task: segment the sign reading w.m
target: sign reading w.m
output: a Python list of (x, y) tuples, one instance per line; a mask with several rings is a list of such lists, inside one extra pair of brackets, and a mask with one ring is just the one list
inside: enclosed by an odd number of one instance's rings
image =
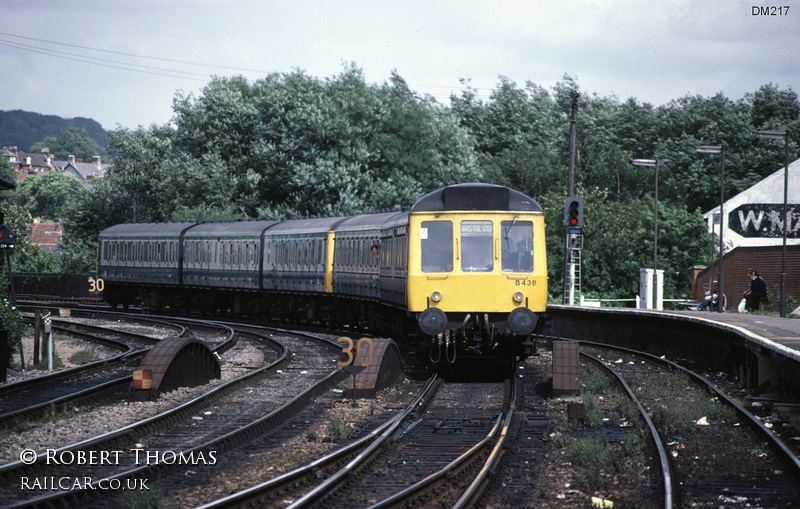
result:
[[(728, 228), (744, 237), (755, 238), (780, 238), (783, 234), (783, 204), (744, 204), (731, 211), (728, 216)], [(788, 222), (786, 232), (787, 238), (800, 238), (798, 232), (800, 228), (800, 205), (790, 204), (787, 209)]]

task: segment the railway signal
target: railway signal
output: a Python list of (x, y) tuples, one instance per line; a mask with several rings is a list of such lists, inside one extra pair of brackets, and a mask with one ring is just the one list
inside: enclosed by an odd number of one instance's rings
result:
[(565, 206), (563, 224), (565, 228), (566, 236), (564, 268), (564, 287), (563, 304), (572, 306), (581, 292), (581, 269), (580, 252), (582, 248), (583, 204), (583, 198), (567, 196)]
[(5, 224), (0, 224), (0, 249), (14, 249), (16, 241), (16, 235), (10, 227)]
[(568, 228), (581, 228), (583, 225), (583, 199), (578, 197), (568, 197), (565, 204), (564, 221), (564, 226)]

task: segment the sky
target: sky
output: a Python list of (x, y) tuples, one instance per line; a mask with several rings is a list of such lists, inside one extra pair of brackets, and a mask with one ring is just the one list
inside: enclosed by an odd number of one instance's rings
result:
[[(301, 71), (321, 79), (337, 76), (348, 63), (362, 69), (367, 82), (382, 84), (396, 71), (415, 92), (431, 95), (444, 104), (468, 82), (486, 100), (502, 76), (522, 87), (529, 81), (549, 90), (567, 74), (578, 82), (582, 93), (660, 105), (687, 95), (711, 96), (720, 93), (735, 101), (769, 83), (800, 93), (800, 0), (662, 0), (658, 1), (570, 0), (419, 1), (405, 0), (0, 0), (0, 110), (19, 109), (67, 118), (86, 117), (95, 119), (107, 129), (147, 127), (172, 121), (172, 102), (177, 92), (198, 97), (212, 76), (242, 75), (252, 82), (269, 74)], [(761, 15), (761, 6), (770, 6), (769, 15)]]

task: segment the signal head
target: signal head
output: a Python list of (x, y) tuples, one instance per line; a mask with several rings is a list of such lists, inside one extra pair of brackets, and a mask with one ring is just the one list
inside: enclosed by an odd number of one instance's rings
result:
[(583, 199), (578, 197), (568, 197), (566, 201), (564, 217), (564, 227), (579, 228), (583, 226)]

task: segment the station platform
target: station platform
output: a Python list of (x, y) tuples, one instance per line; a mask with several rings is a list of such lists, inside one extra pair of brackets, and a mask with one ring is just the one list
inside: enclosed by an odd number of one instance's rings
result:
[(668, 311), (628, 308), (564, 306), (552, 305), (548, 309), (542, 333), (544, 337), (555, 339), (583, 339), (608, 343), (674, 359), (687, 358), (713, 371), (720, 370), (741, 378), (748, 388), (763, 387), (766, 382), (800, 402), (800, 319), (745, 313), (724, 313), (683, 310)]
[(767, 347), (774, 345), (780, 345), (779, 350), (784, 348), (792, 350), (795, 358), (800, 359), (800, 317), (791, 318), (745, 313), (735, 313), (727, 312), (723, 313), (702, 311), (663, 311), (661, 313), (680, 316), (686, 319), (706, 322), (713, 322), (719, 328), (736, 328), (741, 333), (746, 335), (753, 341)]

